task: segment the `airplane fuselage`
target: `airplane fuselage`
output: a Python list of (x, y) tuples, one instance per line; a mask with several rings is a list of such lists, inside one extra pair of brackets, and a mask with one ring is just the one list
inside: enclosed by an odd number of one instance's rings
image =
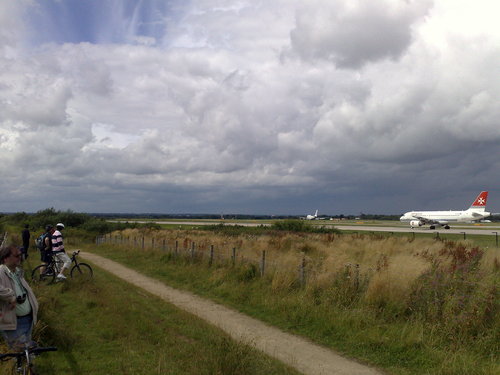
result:
[(470, 222), (482, 220), (490, 215), (490, 213), (485, 211), (481, 212), (473, 211), (465, 210), (467, 211), (413, 211), (405, 213), (399, 220), (403, 222), (408, 222), (418, 220), (420, 221), (423, 218), (431, 222), (442, 224), (457, 222)]
[(314, 220), (318, 219), (318, 211), (317, 209), (314, 215), (307, 215), (305, 219), (308, 220)]

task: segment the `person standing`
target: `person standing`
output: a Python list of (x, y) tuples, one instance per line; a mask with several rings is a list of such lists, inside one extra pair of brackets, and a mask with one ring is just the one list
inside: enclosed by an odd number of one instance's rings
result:
[(22, 238), (23, 248), (22, 252), (25, 260), (26, 258), (27, 260), (30, 241), (30, 235), (29, 226), (27, 223), (21, 233), (22, 234)]
[(63, 223), (56, 224), (56, 230), (52, 234), (52, 255), (56, 257), (58, 261), (62, 262), (63, 265), (57, 276), (57, 280), (64, 280), (67, 278), (64, 274), (65, 270), (69, 268), (71, 264), (71, 260), (67, 254), (66, 254), (63, 242), (63, 237), (61, 231), (65, 228)]
[[(52, 241), (51, 237), (54, 230), (51, 224), (45, 227), (45, 231), (41, 237), (41, 243), (39, 244), (39, 248), (41, 260), (45, 265), (49, 264), (52, 258)], [(45, 267), (42, 267), (41, 272), (45, 272)]]
[(32, 290), (24, 278), (23, 270), (19, 267), (21, 263), (21, 252), (15, 245), (10, 245), (0, 250), (0, 325), (0, 330), (9, 347), (14, 348), (25, 344), (32, 345), (31, 334), (37, 320), (38, 304), (37, 300)]

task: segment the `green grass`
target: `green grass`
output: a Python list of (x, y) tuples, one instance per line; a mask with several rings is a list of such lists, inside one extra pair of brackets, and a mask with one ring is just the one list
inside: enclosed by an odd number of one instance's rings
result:
[[(410, 232), (387, 232), (367, 231), (361, 230), (357, 231), (351, 230), (344, 230), (340, 227), (341, 232), (344, 234), (356, 234), (368, 236), (372, 236), (376, 238), (393, 237), (413, 239), (433, 238), (433, 239), (445, 241), (445, 240), (452, 241), (463, 241), (464, 238), (463, 234), (452, 234), (440, 232), (438, 237), (435, 232), (414, 232), (415, 236)], [(466, 241), (477, 246), (483, 247), (496, 248), (496, 239), (494, 235), (467, 234), (465, 241)]]
[(35, 361), (42, 374), (91, 374), (95, 375), (120, 374), (143, 375), (165, 374), (298, 374), (282, 364), (245, 345), (235, 342), (222, 332), (197, 318), (99, 269), (95, 267), (95, 280), (81, 285), (71, 280), (48, 286), (41, 286), (34, 289), (40, 303), (39, 321), (34, 336), (42, 345), (59, 347), (57, 352), (45, 353)]
[(191, 264), (185, 260), (177, 259), (159, 251), (145, 251), (107, 246), (100, 246), (90, 250), (108, 257), (178, 288), (190, 290), (229, 306), (288, 331), (299, 334), (351, 356), (386, 369), (392, 374), (481, 375), (500, 374), (499, 351), (491, 350), (494, 336), (479, 338), (474, 343), (463, 344), (443, 334), (437, 327), (414, 318), (408, 321), (397, 315), (391, 316), (390, 310), (363, 309), (333, 303), (320, 291), (305, 290), (294, 286), (287, 290), (273, 290), (270, 279), (256, 277), (247, 266), (235, 267), (216, 267), (210, 268), (204, 263)]

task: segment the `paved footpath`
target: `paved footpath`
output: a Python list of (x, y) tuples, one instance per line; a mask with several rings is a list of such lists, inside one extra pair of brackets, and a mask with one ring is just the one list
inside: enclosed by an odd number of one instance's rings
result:
[(250, 345), (298, 370), (304, 374), (319, 375), (382, 375), (383, 373), (354, 361), (343, 357), (328, 349), (313, 343), (308, 340), (282, 331), (236, 311), (190, 293), (172, 288), (159, 281), (141, 274), (116, 262), (88, 252), (81, 252), (80, 255), (103, 269), (128, 282), (139, 287), (188, 312), (220, 328), (234, 339)]

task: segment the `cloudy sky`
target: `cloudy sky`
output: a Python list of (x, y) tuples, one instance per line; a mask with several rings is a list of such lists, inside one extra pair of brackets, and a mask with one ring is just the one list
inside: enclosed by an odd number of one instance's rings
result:
[(466, 209), (481, 190), (490, 190), (489, 209), (500, 213), (500, 2), (490, 0), (41, 0), (0, 0), (0, 211), (35, 211), (48, 207), (88, 212), (216, 213), (303, 214), (319, 209), (321, 214), (398, 213), (414, 209)]

